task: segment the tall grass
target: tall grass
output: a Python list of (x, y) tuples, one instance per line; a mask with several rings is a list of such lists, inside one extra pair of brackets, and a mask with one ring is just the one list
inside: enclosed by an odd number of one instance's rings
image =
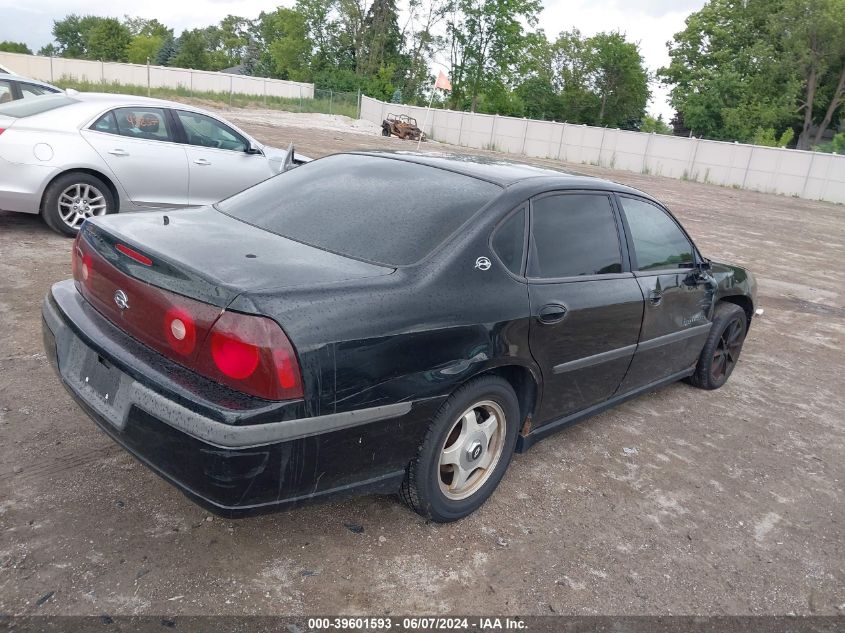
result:
[[(358, 114), (357, 93), (342, 93), (316, 89), (314, 98), (289, 98), (266, 95), (266, 97), (239, 93), (226, 93), (194, 91), (184, 87), (173, 88), (153, 87), (148, 91), (151, 97), (174, 100), (183, 99), (198, 99), (215, 104), (239, 108), (253, 107), (274, 109), (292, 112), (334, 114), (357, 118)], [(53, 82), (56, 86), (66, 89), (70, 88), (83, 92), (101, 92), (121, 94), (148, 96), (147, 86), (124, 84), (113, 82), (93, 82), (65, 76)]]

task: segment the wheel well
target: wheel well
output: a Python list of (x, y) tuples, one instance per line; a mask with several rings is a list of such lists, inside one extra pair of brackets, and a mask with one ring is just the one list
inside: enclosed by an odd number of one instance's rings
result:
[(120, 198), (116, 187), (109, 177), (96, 170), (85, 168), (72, 168), (64, 171), (58, 174), (48, 183), (43, 192), (39, 211), (43, 213), (44, 199), (46, 192), (56, 179), (71, 173), (84, 173), (97, 178), (104, 182), (112, 195), (115, 205), (115, 212), (119, 212), (120, 202)]
[(752, 301), (749, 297), (742, 295), (733, 295), (720, 298), (720, 301), (734, 304), (742, 308), (746, 315), (748, 328), (750, 328), (751, 322), (754, 315), (754, 309)]
[(538, 391), (537, 383), (531, 372), (525, 367), (514, 365), (508, 365), (489, 370), (481, 375), (495, 375), (503, 378), (511, 385), (515, 392), (519, 403), (520, 411), (520, 434), (530, 431), (534, 411), (537, 403)]

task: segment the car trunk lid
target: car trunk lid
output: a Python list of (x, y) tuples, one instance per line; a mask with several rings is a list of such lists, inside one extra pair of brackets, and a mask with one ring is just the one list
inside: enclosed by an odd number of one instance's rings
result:
[[(285, 238), (245, 223), (207, 207), (200, 209), (142, 213), (102, 217), (83, 226), (84, 237), (100, 255), (123, 274), (148, 284), (221, 308), (228, 306), (235, 297), (244, 292), (331, 284), (389, 274), (395, 269), (355, 260)], [(137, 253), (145, 263), (122, 251), (121, 247)]]

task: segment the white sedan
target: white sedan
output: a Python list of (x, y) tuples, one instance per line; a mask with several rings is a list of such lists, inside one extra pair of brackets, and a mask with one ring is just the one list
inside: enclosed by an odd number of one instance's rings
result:
[(232, 124), (204, 110), (174, 102), (134, 96), (88, 93), (64, 93), (0, 104), (0, 210), (41, 214), (48, 225), (56, 231), (73, 237), (87, 217), (125, 211), (202, 206), (219, 201), (309, 159), (285, 150), (263, 145)]

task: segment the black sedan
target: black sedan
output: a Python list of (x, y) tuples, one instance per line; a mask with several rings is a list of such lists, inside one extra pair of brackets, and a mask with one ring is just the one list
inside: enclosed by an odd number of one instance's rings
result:
[(386, 152), (336, 154), (282, 174), (211, 207), (196, 210), (101, 217), (85, 222), (74, 246), (74, 279), (54, 285), (43, 304), (45, 347), (67, 389), (101, 428), (140, 460), (196, 500), (228, 516), (351, 493), (398, 493), (417, 512), (436, 521), (454, 521), (477, 509), (495, 490), (514, 454), (555, 431), (648, 390), (683, 379), (703, 389), (723, 386), (735, 367), (754, 313), (756, 283), (746, 269), (705, 259), (673, 216), (657, 201), (638, 191), (607, 181), (512, 163), (471, 157)]

